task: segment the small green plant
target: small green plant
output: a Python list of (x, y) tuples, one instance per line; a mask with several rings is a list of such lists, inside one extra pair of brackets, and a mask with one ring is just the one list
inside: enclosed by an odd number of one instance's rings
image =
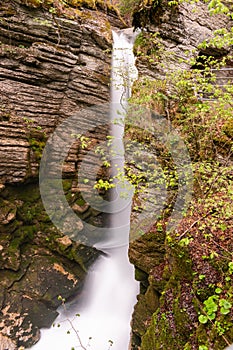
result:
[(226, 315), (231, 312), (230, 311), (230, 310), (232, 306), (231, 302), (227, 301), (229, 300), (224, 299), (220, 299), (219, 301), (220, 311), (222, 315)]
[(106, 191), (110, 189), (115, 187), (115, 184), (110, 182), (110, 179), (109, 181), (107, 180), (99, 179), (94, 186), (94, 189), (100, 190), (104, 190)]
[(201, 324), (206, 324), (208, 321), (208, 317), (207, 316), (202, 314), (202, 315), (199, 316), (198, 319)]
[(87, 149), (90, 144), (90, 138), (87, 137), (83, 135), (79, 134), (71, 134), (71, 138), (72, 137), (76, 139), (80, 142), (80, 146), (82, 150)]
[(204, 304), (203, 312), (198, 318), (199, 322), (204, 325), (208, 323), (208, 322), (212, 323), (215, 328), (216, 328), (218, 335), (223, 336), (225, 341), (229, 346), (229, 343), (226, 338), (225, 339), (224, 333), (226, 333), (232, 325), (232, 322), (226, 319), (223, 318), (230, 313), (232, 306), (232, 302), (224, 298), (220, 298), (219, 296), (222, 292), (221, 288), (217, 287), (215, 290), (215, 294), (206, 299), (203, 304)]
[(184, 238), (183, 238), (179, 241), (179, 245), (182, 247), (188, 246), (193, 239), (194, 238), (190, 238), (186, 237)]
[(198, 350), (208, 350), (208, 347), (205, 345), (199, 345)]
[(206, 277), (206, 275), (202, 274), (201, 274), (198, 276), (199, 280), (204, 280)]
[(200, 323), (205, 323), (209, 320), (214, 320), (216, 316), (216, 313), (218, 309), (218, 302), (219, 296), (215, 295), (213, 295), (208, 298), (208, 299), (204, 301), (204, 309), (205, 315), (200, 315), (199, 318)]
[(233, 274), (233, 262), (229, 262), (228, 265), (228, 270), (230, 275)]

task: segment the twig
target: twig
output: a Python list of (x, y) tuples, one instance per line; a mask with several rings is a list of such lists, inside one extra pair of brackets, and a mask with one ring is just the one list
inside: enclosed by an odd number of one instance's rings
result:
[(77, 330), (75, 328), (72, 322), (69, 318), (67, 314), (67, 309), (65, 303), (65, 299), (60, 296), (57, 298), (62, 301), (62, 305), (65, 312), (66, 320), (67, 321), (68, 321), (71, 327), (71, 328), (74, 332), (79, 342), (80, 346), (83, 350), (87, 350), (88, 349), (84, 346), (80, 337)]
[(185, 237), (185, 234), (199, 222), (208, 216), (211, 212), (210, 210), (208, 213), (207, 213), (203, 216), (199, 218), (191, 224), (188, 228), (189, 229), (186, 229), (179, 237), (179, 241), (184, 235)]

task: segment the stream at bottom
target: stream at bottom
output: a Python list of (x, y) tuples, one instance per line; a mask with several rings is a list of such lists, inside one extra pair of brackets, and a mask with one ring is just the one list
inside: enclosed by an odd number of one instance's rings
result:
[[(85, 284), (83, 294), (80, 300), (66, 305), (66, 312), (62, 306), (58, 310), (60, 314), (55, 321), (55, 326), (48, 329), (41, 329), (41, 338), (39, 342), (30, 349), (33, 350), (48, 350), (52, 349), (61, 350), (82, 349), (93, 350), (128, 350), (131, 330), (130, 323), (137, 294), (139, 293), (139, 283), (134, 280), (134, 266), (129, 263), (128, 256), (128, 245), (123, 247), (110, 249), (106, 251), (106, 256), (101, 256), (95, 264), (90, 269)], [(80, 343), (67, 318), (71, 321), (73, 326), (77, 331), (84, 348), (80, 347)]]

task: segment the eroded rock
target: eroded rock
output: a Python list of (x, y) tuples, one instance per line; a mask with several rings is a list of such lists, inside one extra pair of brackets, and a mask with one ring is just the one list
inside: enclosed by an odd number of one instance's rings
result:
[(17, 348), (15, 343), (10, 339), (9, 338), (9, 337), (4, 336), (0, 334), (0, 349), (3, 350), (7, 349), (10, 350), (16, 350)]
[[(91, 247), (87, 247), (79, 241), (79, 232), (85, 237), (85, 229), (82, 219), (100, 223), (102, 219), (98, 212), (93, 213), (80, 196), (80, 190), (77, 186), (75, 177), (81, 161), (85, 158), (88, 168), (96, 164), (95, 155), (90, 156), (75, 138), (63, 168), (64, 180), (64, 192), (71, 206), (81, 218), (72, 229), (75, 233), (76, 241), (58, 231), (53, 225), (42, 204), (37, 181), (39, 164), (46, 141), (57, 125), (74, 114), (89, 106), (109, 102), (110, 54), (112, 44), (111, 27), (123, 25), (114, 11), (86, 9), (77, 12), (72, 18), (55, 16), (41, 8), (35, 8), (22, 5), (22, 1), (11, 0), (0, 5), (0, 58), (0, 140), (0, 276), (1, 280), (0, 293), (0, 349), (17, 349), (21, 346), (30, 346), (39, 339), (41, 327), (49, 327), (57, 316), (57, 308), (62, 302), (57, 299), (59, 295), (67, 299), (79, 293), (89, 266), (98, 258), (99, 252)], [(92, 139), (92, 146), (95, 146), (105, 138), (106, 128), (96, 128), (95, 118), (87, 118), (85, 113), (80, 113), (77, 124), (81, 127), (88, 125)], [(63, 220), (69, 232), (71, 223)], [(60, 142), (58, 152), (62, 146)]]
[[(0, 38), (1, 42), (0, 53), (1, 60), (0, 67), (0, 87), (1, 91), (0, 106), (0, 177), (2, 183), (6, 182), (17, 183), (38, 175), (38, 165), (45, 142), (48, 136), (61, 121), (77, 112), (82, 108), (96, 104), (102, 104), (109, 101), (110, 63), (110, 54), (112, 43), (111, 26), (122, 26), (121, 22), (114, 11), (97, 11), (83, 8), (71, 19), (65, 16), (55, 17), (48, 11), (38, 8), (22, 6), (20, 1), (10, 0), (0, 8)], [(69, 174), (74, 172), (75, 167), (73, 162), (69, 162), (67, 170)], [(80, 114), (80, 125), (84, 122)]]

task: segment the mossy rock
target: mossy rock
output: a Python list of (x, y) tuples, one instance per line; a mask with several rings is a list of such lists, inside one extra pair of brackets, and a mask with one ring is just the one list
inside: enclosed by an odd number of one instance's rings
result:
[(164, 261), (165, 247), (164, 243), (165, 241), (165, 232), (156, 232), (154, 231), (144, 235), (131, 243), (130, 242), (130, 246), (129, 253), (130, 261), (136, 265), (136, 267), (148, 274), (153, 267), (154, 269), (155, 261), (158, 265)]
[(16, 205), (7, 200), (0, 198), (0, 225), (7, 225), (15, 219), (17, 210)]
[(233, 118), (231, 118), (223, 125), (222, 130), (232, 141), (233, 139)]
[[(100, 9), (113, 11), (117, 13), (117, 11), (115, 7), (110, 3), (112, 2), (101, 0), (66, 0), (65, 2), (60, 0), (56, 1), (52, 0), (21, 0), (21, 3), (33, 8), (40, 8), (42, 7), (49, 10), (50, 8), (55, 9), (49, 11), (53, 13), (61, 12), (61, 14), (65, 15), (67, 14), (65, 10), (71, 8), (84, 8), (88, 9), (97, 10), (97, 8), (101, 8)], [(60, 10), (63, 9), (63, 11)]]
[(193, 277), (193, 274), (192, 261), (189, 255), (188, 248), (184, 247), (179, 241), (175, 241), (173, 246), (173, 242), (170, 247), (168, 248), (167, 249), (167, 253), (165, 253), (169, 256), (170, 262), (170, 268), (172, 271), (172, 275), (174, 279), (186, 279), (190, 281), (192, 281)]
[[(160, 315), (157, 313), (155, 313), (152, 318), (152, 320), (151, 324), (142, 338), (141, 350), (152, 350), (165, 348), (166, 349), (180, 349), (184, 350), (179, 345), (179, 343), (172, 333), (171, 327), (169, 321), (169, 314), (164, 313)], [(158, 321), (159, 323), (159, 329), (158, 326)]]
[(132, 327), (134, 334), (137, 334), (137, 336), (141, 337), (145, 334), (147, 327), (149, 321), (150, 323), (151, 315), (151, 311), (148, 307), (147, 302), (146, 304), (146, 299), (144, 295), (140, 295), (138, 298), (138, 301), (136, 305), (135, 304), (134, 315), (133, 320)]
[(175, 287), (175, 281), (172, 282), (172, 289), (170, 284), (168, 284), (167, 288), (159, 300), (159, 309), (153, 314), (151, 323), (142, 339), (142, 350), (151, 350), (163, 348), (168, 349), (178, 349), (183, 350), (192, 332), (190, 316), (184, 306), (185, 302), (183, 297), (184, 291), (181, 283), (177, 279)]
[(40, 192), (39, 188), (38, 183), (29, 183), (22, 185), (20, 184), (16, 186), (10, 186), (7, 188), (8, 192), (8, 198), (12, 199), (16, 198), (22, 200), (22, 201), (31, 203), (37, 201), (40, 197)]
[(135, 279), (138, 281), (143, 282), (147, 282), (148, 284), (148, 274), (136, 267), (135, 270)]

